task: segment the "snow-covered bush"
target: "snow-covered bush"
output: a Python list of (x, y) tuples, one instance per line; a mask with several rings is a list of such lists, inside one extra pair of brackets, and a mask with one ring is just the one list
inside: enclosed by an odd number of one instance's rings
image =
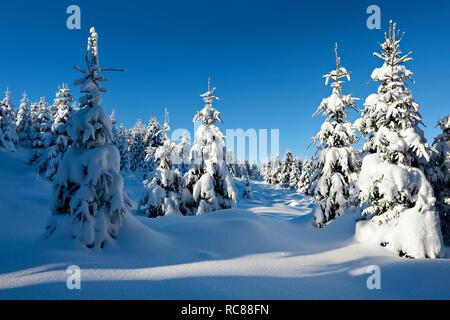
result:
[(4, 99), (0, 103), (0, 150), (15, 152), (15, 145), (18, 141), (18, 136), (17, 136), (15, 120), (14, 108), (11, 101), (11, 92), (8, 90), (6, 90)]
[(437, 201), (436, 204), (440, 214), (441, 228), (445, 243), (450, 244), (450, 115), (438, 121), (438, 124), (443, 132), (434, 139), (432, 154), (429, 168), (427, 171), (428, 178), (432, 184)]
[(355, 197), (351, 192), (353, 184), (357, 176), (357, 150), (351, 146), (358, 141), (353, 124), (346, 121), (348, 110), (352, 108), (356, 109), (355, 99), (350, 95), (344, 95), (342, 91), (343, 78), (350, 80), (350, 72), (342, 66), (336, 45), (335, 51), (336, 61), (336, 68), (324, 76), (326, 80), (325, 85), (331, 80), (332, 95), (322, 100), (314, 115), (321, 114), (327, 117), (314, 139), (318, 147), (318, 155), (316, 167), (321, 168), (313, 193), (317, 204), (315, 212), (315, 225), (321, 227), (330, 221), (344, 214), (351, 206), (356, 204)]
[(63, 84), (58, 90), (52, 107), (48, 109), (53, 110), (53, 122), (51, 128), (51, 133), (47, 134), (47, 138), (45, 142), (45, 148), (39, 158), (37, 165), (37, 171), (49, 180), (53, 180), (55, 176), (61, 161), (71, 141), (66, 128), (73, 110), (72, 107), (73, 98), (66, 84)]
[(435, 208), (435, 199), (431, 185), (420, 168), (421, 164), (429, 159), (428, 148), (422, 131), (419, 126), (422, 119), (418, 111), (419, 105), (414, 100), (405, 82), (411, 79), (412, 72), (406, 69), (403, 63), (411, 60), (410, 53), (403, 55), (400, 49), (401, 37), (396, 25), (390, 22), (390, 27), (381, 46), (382, 52), (373, 54), (383, 61), (383, 65), (372, 72), (372, 79), (380, 84), (378, 92), (367, 97), (362, 119), (357, 122), (366, 138), (364, 147), (368, 154), (364, 158), (358, 184), (361, 202), (368, 207), (362, 213), (362, 221), (357, 222), (356, 237), (361, 241), (369, 241), (385, 246), (400, 255), (417, 258), (432, 258), (441, 257), (444, 253), (438, 215)]
[(194, 159), (194, 166), (187, 174), (186, 183), (192, 195), (195, 205), (194, 212), (198, 215), (217, 210), (230, 208), (234, 206), (236, 201), (236, 192), (233, 180), (225, 160), (226, 149), (224, 143), (224, 137), (221, 131), (215, 124), (217, 121), (222, 122), (221, 115), (212, 105), (213, 101), (219, 99), (213, 94), (216, 88), (212, 88), (209, 80), (208, 85), (208, 91), (201, 95), (205, 103), (205, 107), (195, 115), (194, 122), (200, 120), (201, 124), (196, 130), (194, 143), (191, 150), (191, 158)]
[(120, 229), (130, 212), (131, 204), (123, 189), (123, 180), (120, 174), (120, 155), (112, 140), (111, 121), (101, 105), (101, 92), (107, 91), (98, 84), (106, 80), (100, 73), (106, 69), (100, 68), (98, 61), (98, 36), (94, 28), (90, 28), (86, 57), (87, 68), (76, 67), (83, 75), (82, 79), (75, 81), (75, 85), (81, 85), (81, 92), (85, 94), (79, 99), (80, 107), (71, 117), (69, 122), (68, 131), (73, 142), (65, 154), (56, 174), (52, 214), (47, 225), (47, 238), (55, 234), (66, 235), (70, 229), (73, 237), (89, 248), (98, 247), (103, 248), (107, 242), (117, 238)]
[(27, 97), (26, 93), (23, 94), (19, 108), (16, 118), (16, 125), (19, 143), (21, 145), (25, 147), (32, 147), (32, 120)]

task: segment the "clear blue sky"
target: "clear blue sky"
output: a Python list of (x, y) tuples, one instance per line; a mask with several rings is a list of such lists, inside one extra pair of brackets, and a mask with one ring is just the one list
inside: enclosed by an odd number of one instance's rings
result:
[[(376, 90), (377, 84), (369, 82), (371, 71), (381, 63), (371, 55), (383, 38), (383, 29), (392, 17), (406, 34), (402, 46), (405, 51), (413, 50), (413, 59), (407, 66), (414, 72), (416, 83), (410, 86), (416, 100), (421, 104), (427, 138), (431, 140), (438, 131), (435, 127), (436, 121), (450, 111), (450, 2), (446, 0), (438, 1), (365, 1), (361, 0), (331, 1), (242, 0), (174, 1), (28, 1), (16, 0), (2, 3), (1, 36), (3, 45), (0, 54), (1, 67), (0, 88), (11, 87), (17, 105), (22, 91), (26, 90), (33, 101), (44, 94), (50, 102), (60, 82), (68, 82), (78, 98), (78, 89), (70, 84), (80, 75), (71, 66), (83, 63), (88, 26), (95, 25), (100, 37), (100, 60), (103, 67), (122, 67), (129, 70), (123, 74), (111, 74), (103, 104), (109, 110), (116, 107), (116, 118), (130, 128), (139, 117), (145, 122), (155, 114), (160, 120), (165, 106), (171, 111), (171, 128), (192, 128), (192, 116), (202, 105), (199, 94), (205, 91), (208, 75), (212, 76), (220, 100), (216, 107), (222, 112), (225, 123), (221, 128), (280, 128), (281, 154), (288, 148), (305, 157), (315, 150), (306, 148), (311, 138), (318, 130), (323, 119), (310, 117), (322, 98), (329, 95), (330, 89), (324, 86), (322, 75), (334, 67), (333, 45), (335, 41), (339, 42), (343, 65), (352, 71), (352, 81), (345, 87), (345, 91), (363, 99)], [(82, 14), (82, 29), (73, 31), (66, 29), (66, 7), (71, 4), (80, 5)], [(370, 30), (366, 28), (366, 9), (371, 3), (381, 6), (382, 30)]]

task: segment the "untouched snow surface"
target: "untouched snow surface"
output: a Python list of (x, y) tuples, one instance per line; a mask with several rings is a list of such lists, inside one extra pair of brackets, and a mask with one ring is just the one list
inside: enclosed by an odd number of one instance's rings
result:
[[(154, 219), (147, 218), (140, 212), (135, 212), (119, 235), (119, 240), (103, 249), (86, 249), (76, 244), (72, 239), (57, 237), (46, 240), (41, 239), (50, 211), (51, 184), (36, 176), (32, 167), (27, 165), (27, 152), (20, 148), (16, 153), (0, 153), (0, 299), (101, 299), (105, 298), (124, 299), (315, 299), (323, 298), (338, 299), (404, 299), (419, 298), (450, 299), (450, 259), (430, 260), (415, 260), (400, 258), (381, 247), (354, 241), (355, 218), (348, 213), (323, 229), (313, 228), (312, 202), (286, 189), (278, 189), (262, 184), (252, 184), (253, 200), (239, 200), (237, 209), (220, 211), (196, 217), (173, 216)], [(67, 290), (65, 269), (71, 265), (78, 265), (81, 269), (81, 290)], [(136, 203), (143, 192), (139, 175), (127, 174), (125, 180), (128, 194)], [(381, 272), (381, 290), (367, 289), (368, 266), (379, 265)], [(244, 182), (237, 181), (240, 195)]]

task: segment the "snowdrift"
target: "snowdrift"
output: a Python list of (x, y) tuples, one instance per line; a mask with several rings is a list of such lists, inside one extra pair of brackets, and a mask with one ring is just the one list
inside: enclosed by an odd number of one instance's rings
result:
[[(324, 229), (313, 227), (312, 202), (286, 189), (280, 189), (252, 182), (253, 200), (238, 200), (238, 208), (218, 211), (200, 216), (186, 217), (173, 216), (151, 219), (138, 211), (127, 221), (116, 242), (110, 243), (103, 249), (95, 248), (90, 250), (76, 244), (72, 239), (57, 236), (47, 240), (41, 239), (50, 211), (51, 184), (37, 176), (27, 162), (27, 153), (20, 149), (15, 154), (0, 153), (0, 213), (2, 220), (0, 227), (0, 299), (201, 299), (317, 299), (321, 298), (338, 299), (423, 298), (450, 299), (450, 260), (402, 259), (379, 246), (354, 241), (355, 217), (346, 213)], [(67, 290), (66, 268), (74, 264), (81, 268), (81, 290)], [(143, 190), (137, 174), (125, 175), (126, 191), (135, 200), (139, 199)], [(367, 289), (368, 267), (377, 264), (381, 269), (382, 290)], [(239, 195), (244, 187), (244, 182), (239, 180), (237, 185)]]

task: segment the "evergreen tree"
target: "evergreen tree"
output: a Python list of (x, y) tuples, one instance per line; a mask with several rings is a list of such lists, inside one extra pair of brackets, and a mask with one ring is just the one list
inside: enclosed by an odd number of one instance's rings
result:
[(257, 163), (255, 162), (253, 162), (251, 166), (251, 172), (250, 179), (254, 181), (261, 181), (262, 179), (261, 173)]
[(302, 163), (301, 159), (299, 158), (294, 157), (293, 161), (291, 165), (290, 171), (289, 182), (289, 187), (293, 189), (296, 189), (299, 182), (300, 177), (301, 173)]
[(144, 138), (145, 154), (145, 161), (144, 165), (147, 172), (151, 174), (158, 165), (159, 160), (156, 156), (156, 150), (160, 147), (164, 145), (164, 142), (167, 137), (166, 132), (170, 130), (169, 123), (169, 115), (167, 109), (165, 109), (164, 124), (162, 127), (156, 118), (152, 118), (147, 126), (146, 131)]
[(118, 135), (117, 122), (115, 118), (115, 112), (114, 109), (110, 116), (110, 120), (112, 125), (112, 129), (111, 129), (113, 136), (113, 141), (116, 146), (117, 146)]
[(175, 166), (180, 172), (183, 177), (189, 170), (191, 165), (190, 153), (191, 147), (189, 143), (189, 140), (185, 132), (177, 145), (177, 161), (175, 162)]
[(19, 144), (25, 147), (32, 147), (32, 119), (27, 97), (26, 93), (24, 91), (21, 101), (18, 113), (17, 112), (16, 123), (17, 131), (19, 142)]
[(4, 99), (0, 103), (0, 150), (11, 151), (11, 152), (15, 151), (15, 145), (18, 141), (18, 137), (17, 135), (15, 121), (14, 107), (11, 101), (11, 92), (7, 89)]
[(215, 124), (217, 122), (222, 122), (221, 115), (212, 105), (213, 101), (218, 99), (214, 94), (215, 88), (212, 88), (209, 79), (208, 84), (208, 91), (201, 95), (205, 103), (205, 107), (194, 116), (194, 121), (199, 121), (202, 123), (196, 130), (194, 143), (192, 147), (192, 152), (195, 165), (188, 173), (187, 178), (187, 184), (191, 189), (192, 198), (198, 206), (195, 211), (197, 215), (217, 210), (230, 208), (234, 206), (236, 201), (236, 193), (234, 183), (225, 160), (226, 150), (224, 143), (224, 137), (221, 131)]
[(279, 174), (280, 186), (284, 188), (286, 188), (290, 187), (291, 174), (292, 168), (294, 164), (294, 157), (291, 151), (289, 149), (285, 154), (284, 160), (283, 161), (281, 165), (280, 173)]
[(375, 69), (372, 74), (372, 79), (380, 84), (377, 93), (367, 97), (362, 119), (358, 121), (362, 131), (366, 138), (365, 149), (367, 153), (363, 160), (358, 184), (361, 202), (368, 206), (363, 212), (363, 221), (358, 222), (356, 236), (361, 241), (372, 241), (386, 247), (402, 256), (421, 258), (434, 258), (443, 256), (442, 237), (438, 221), (432, 187), (419, 167), (422, 162), (429, 159), (428, 148), (422, 131), (419, 126), (421, 122), (418, 103), (414, 100), (407, 86), (412, 74), (403, 64), (411, 59), (411, 52), (403, 56), (400, 47), (401, 37), (396, 25), (390, 22), (390, 27), (381, 46), (382, 53), (374, 53), (384, 64), (380, 67)]
[(30, 161), (33, 164), (38, 163), (45, 152), (51, 140), (53, 119), (52, 118), (45, 97), (41, 97), (38, 103), (33, 103), (31, 107), (32, 127), (32, 146), (33, 150)]
[(309, 195), (313, 195), (310, 191), (311, 183), (311, 178), (313, 170), (313, 161), (312, 159), (308, 159), (304, 161), (302, 169), (297, 186), (297, 188), (298, 192), (304, 194)]
[(130, 158), (130, 170), (135, 171), (142, 170), (144, 167), (145, 156), (146, 156), (144, 141), (145, 130), (142, 124), (141, 120), (138, 120), (134, 128), (131, 128), (128, 141)]
[(271, 179), (272, 165), (272, 161), (269, 157), (264, 163), (262, 169), (262, 173), (264, 181), (268, 184), (271, 184), (272, 178)]
[(42, 153), (37, 164), (37, 171), (49, 180), (54, 180), (56, 174), (60, 163), (68, 147), (71, 142), (67, 128), (73, 110), (71, 109), (73, 98), (67, 85), (63, 84), (58, 90), (53, 105), (49, 110), (53, 110), (53, 122), (51, 127), (51, 131), (47, 133), (47, 137), (45, 143), (45, 148)]
[(245, 179), (247, 177), (251, 174), (251, 170), (250, 165), (248, 160), (244, 160), (240, 162), (241, 170), (241, 175), (240, 177)]
[(436, 198), (437, 198), (436, 206), (440, 215), (441, 228), (445, 244), (450, 244), (450, 115), (438, 121), (438, 124), (443, 132), (434, 139), (432, 154), (427, 176), (432, 184)]
[(248, 176), (246, 176), (245, 179), (244, 190), (243, 188), (242, 197), (245, 199), (252, 199), (253, 197), (252, 189), (251, 188), (251, 184), (250, 180)]
[(226, 161), (228, 165), (228, 168), (230, 173), (233, 177), (237, 177), (236, 173), (237, 173), (238, 168), (237, 167), (237, 162), (232, 151), (230, 150), (229, 150), (226, 155)]
[(279, 186), (281, 181), (281, 178), (282, 162), (279, 156), (280, 155), (276, 155), (274, 159), (271, 163), (271, 170), (269, 173), (269, 184), (276, 186)]
[(119, 172), (120, 168), (120, 155), (112, 140), (111, 122), (104, 109), (101, 105), (101, 93), (107, 91), (98, 84), (106, 80), (102, 75), (101, 71), (110, 70), (100, 68), (98, 60), (98, 36), (94, 28), (90, 28), (86, 58), (87, 68), (76, 67), (83, 75), (82, 79), (75, 81), (75, 85), (80, 85), (83, 95), (80, 99), (80, 108), (70, 118), (68, 129), (71, 138), (73, 142), (67, 151), (59, 167), (55, 181), (54, 200), (51, 217), (47, 225), (47, 238), (57, 233), (66, 236), (66, 231), (72, 229), (72, 236), (88, 248), (98, 247), (103, 248), (107, 242), (116, 239), (120, 229), (130, 212), (131, 204), (123, 189), (123, 180)]
[(117, 135), (117, 139), (115, 140), (115, 144), (119, 151), (120, 157), (120, 170), (122, 171), (126, 171), (130, 169), (130, 155), (128, 145), (128, 135), (127, 131), (121, 123)]
[(169, 140), (167, 137), (164, 142), (163, 146), (158, 147), (155, 153), (155, 156), (159, 164), (154, 176), (147, 180), (144, 180), (145, 190), (144, 196), (140, 203), (140, 208), (145, 210), (147, 216), (154, 217), (168, 215), (181, 215), (184, 208), (186, 207), (180, 205), (183, 200), (183, 181), (180, 172), (173, 166), (173, 161), (177, 156), (177, 144)]
[(318, 157), (316, 160), (322, 169), (319, 175), (317, 184), (314, 190), (314, 196), (317, 204), (315, 212), (315, 222), (317, 227), (322, 227), (330, 221), (344, 214), (352, 205), (356, 204), (354, 196), (351, 193), (351, 186), (356, 179), (357, 175), (357, 151), (351, 145), (357, 142), (357, 138), (354, 126), (345, 120), (349, 109), (353, 108), (357, 110), (355, 100), (351, 95), (344, 95), (342, 91), (343, 79), (350, 80), (350, 73), (346, 68), (342, 67), (336, 44), (335, 52), (336, 64), (336, 68), (324, 76), (326, 79), (326, 85), (332, 80), (331, 89), (332, 87), (332, 95), (322, 100), (314, 115), (322, 114), (327, 117), (322, 125), (320, 130), (314, 139), (318, 147)]

